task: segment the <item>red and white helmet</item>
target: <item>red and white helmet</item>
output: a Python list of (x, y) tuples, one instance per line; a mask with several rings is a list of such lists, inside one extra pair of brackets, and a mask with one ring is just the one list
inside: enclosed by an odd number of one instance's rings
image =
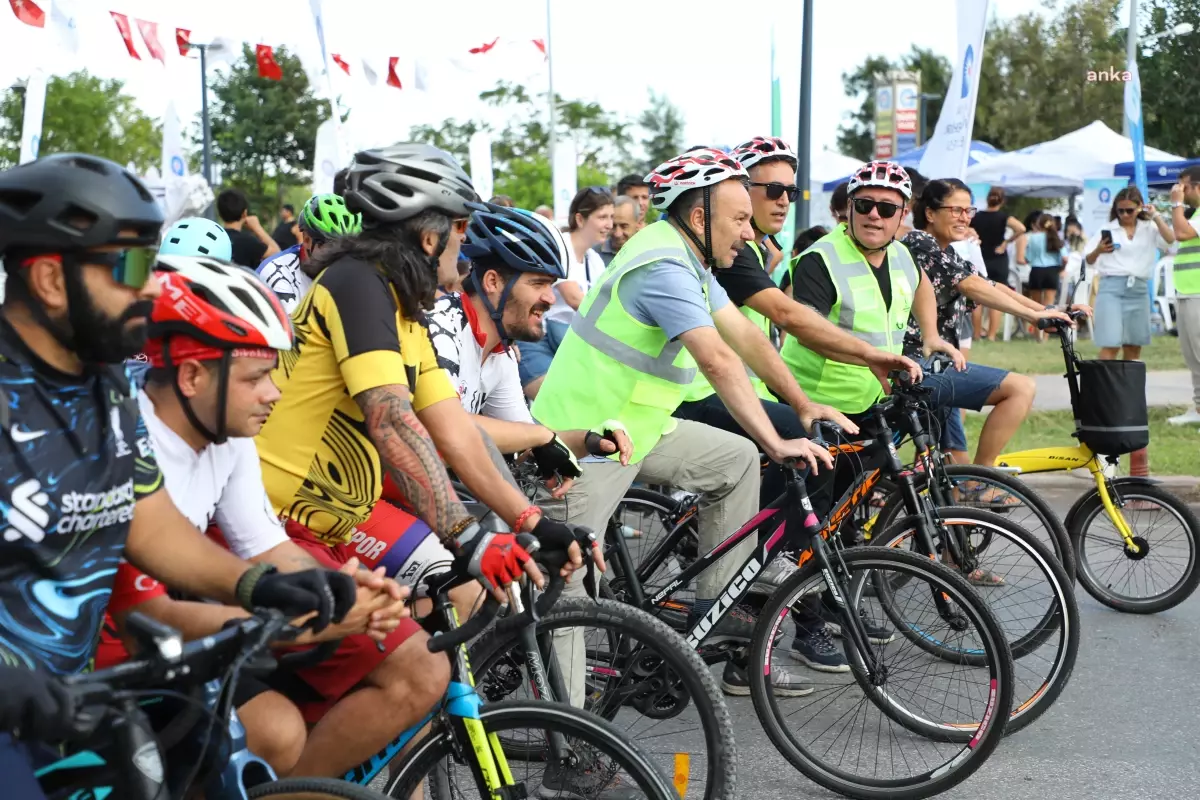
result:
[(786, 160), (794, 169), (798, 167), (798, 157), (789, 145), (779, 137), (765, 137), (759, 136), (737, 146), (731, 153), (747, 171), (762, 161), (769, 159), (777, 159)]
[(207, 257), (159, 256), (154, 268), (163, 290), (153, 306), (144, 355), (153, 367), (165, 366), (164, 341), (169, 341), (170, 364), (179, 364), (183, 359), (214, 360), (231, 351), (234, 356), (269, 357), (292, 348), (293, 332), (288, 314), (272, 291), (248, 270)]
[(715, 185), (730, 178), (747, 181), (749, 177), (744, 167), (734, 158), (719, 150), (711, 148), (697, 148), (664, 162), (644, 178), (650, 186), (652, 208), (664, 212), (684, 193), (692, 189)]
[(893, 189), (900, 192), (906, 201), (911, 200), (912, 192), (912, 184), (909, 176), (905, 169), (893, 161), (869, 161), (853, 173), (848, 182), (847, 193), (852, 198), (857, 190), (866, 187), (879, 187)]

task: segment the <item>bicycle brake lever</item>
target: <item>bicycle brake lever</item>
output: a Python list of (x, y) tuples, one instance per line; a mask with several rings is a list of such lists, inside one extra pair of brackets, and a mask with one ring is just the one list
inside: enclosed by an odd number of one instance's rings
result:
[(599, 602), (599, 579), (596, 573), (596, 564), (590, 552), (584, 555), (585, 561), (585, 574), (583, 580), (584, 589), (589, 598), (594, 602)]

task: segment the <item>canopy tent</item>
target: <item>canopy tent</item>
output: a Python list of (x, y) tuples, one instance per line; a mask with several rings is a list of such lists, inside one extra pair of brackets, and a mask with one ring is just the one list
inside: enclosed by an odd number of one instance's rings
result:
[[(1011, 193), (1040, 197), (1050, 197), (1081, 192), (1085, 179), (1113, 177), (1117, 166), (1127, 161), (1133, 153), (1132, 141), (1107, 127), (1103, 122), (1097, 120), (1084, 127), (1053, 140), (997, 156), (968, 168), (966, 181), (970, 183), (984, 183), (1002, 187)], [(1147, 162), (1177, 162), (1182, 160), (1178, 156), (1147, 146), (1144, 151)]]
[[(968, 166), (999, 156), (1003, 153), (986, 142), (978, 141), (972, 141), (968, 157)], [(918, 168), (927, 144), (913, 150), (908, 151), (892, 160), (906, 168)], [(832, 191), (842, 182), (848, 180), (855, 167), (859, 166), (863, 162), (857, 162), (841, 173), (841, 177), (834, 178), (826, 181), (823, 187), (824, 191)], [(814, 169), (814, 180), (818, 175)]]
[[(1200, 158), (1190, 160), (1146, 162), (1146, 167), (1149, 186), (1169, 186), (1178, 182), (1180, 174), (1184, 169), (1200, 166)], [(1114, 170), (1113, 176), (1133, 178), (1134, 174), (1134, 162), (1131, 161), (1117, 164)]]

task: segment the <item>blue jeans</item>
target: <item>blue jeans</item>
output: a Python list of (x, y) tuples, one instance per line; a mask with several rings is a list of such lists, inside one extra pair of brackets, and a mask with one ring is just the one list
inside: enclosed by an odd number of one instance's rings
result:
[[(939, 412), (942, 430), (939, 444), (943, 450), (967, 451), (968, 447), (959, 409), (964, 408), (980, 411), (1008, 374), (1007, 371), (968, 362), (966, 370), (960, 372), (952, 368), (940, 374), (926, 374), (923, 384), (932, 390), (931, 403)], [(925, 360), (922, 367), (928, 368), (929, 361)]]
[(541, 340), (534, 342), (522, 342), (517, 345), (521, 356), (518, 366), (520, 379), (523, 386), (545, 375), (548, 371), (552, 360), (569, 328), (569, 324), (556, 321), (546, 321), (544, 334)]
[(1132, 286), (1128, 285), (1128, 278), (1124, 276), (1100, 276), (1095, 303), (1093, 339), (1096, 345), (1103, 348), (1117, 348), (1125, 345), (1145, 347), (1151, 343), (1150, 306), (1147, 280), (1135, 279)]

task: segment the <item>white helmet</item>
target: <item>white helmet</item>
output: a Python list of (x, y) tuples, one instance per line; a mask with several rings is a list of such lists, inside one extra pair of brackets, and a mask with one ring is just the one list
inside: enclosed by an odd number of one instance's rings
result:
[(696, 148), (669, 160), (653, 170), (645, 179), (650, 186), (652, 208), (666, 212), (679, 196), (692, 189), (715, 185), (723, 181), (735, 178), (748, 182), (749, 177), (744, 167), (732, 156), (713, 148)]
[(778, 159), (787, 161), (794, 170), (798, 167), (798, 157), (789, 145), (779, 137), (766, 137), (758, 136), (734, 148), (732, 154), (747, 171), (762, 161), (770, 159)]
[(848, 182), (847, 190), (848, 196), (852, 197), (858, 189), (866, 187), (878, 187), (892, 189), (898, 191), (906, 201), (911, 200), (912, 192), (911, 178), (903, 167), (893, 161), (878, 160), (868, 162), (857, 169), (851, 176)]

